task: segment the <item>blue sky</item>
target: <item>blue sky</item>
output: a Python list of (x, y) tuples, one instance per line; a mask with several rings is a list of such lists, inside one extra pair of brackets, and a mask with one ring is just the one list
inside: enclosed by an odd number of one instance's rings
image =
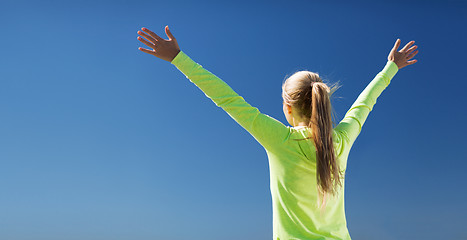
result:
[(285, 76), (304, 69), (317, 72), (332, 82), (340, 81), (342, 86), (335, 94), (333, 105), (339, 121), (363, 89), (384, 66), (389, 52), (398, 37), (403, 45), (412, 39), (419, 46), (418, 63), (400, 70), (377, 101), (349, 155), (346, 179), (345, 205), (349, 231), (353, 239), (467, 239), (463, 224), (467, 221), (467, 197), (465, 171), (467, 166), (466, 131), (461, 122), (466, 119), (465, 88), (467, 4), (461, 1), (401, 1), (321, 3), (317, 1), (239, 1), (232, 2), (192, 1), (0, 1), (0, 165), (0, 239), (48, 239), (204, 239), (272, 239), (272, 213), (267, 156), (262, 147), (242, 128), (170, 63), (137, 50), (146, 46), (137, 40), (137, 31), (144, 26), (167, 39), (163, 28), (168, 24), (183, 52), (225, 81), (250, 104), (286, 124), (282, 111), (281, 84)]

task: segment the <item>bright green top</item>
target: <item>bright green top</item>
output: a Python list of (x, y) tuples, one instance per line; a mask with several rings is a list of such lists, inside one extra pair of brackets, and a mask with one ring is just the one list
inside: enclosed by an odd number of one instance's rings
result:
[[(327, 203), (324, 213), (318, 209), (318, 195), (316, 173), (316, 162), (315, 149), (311, 139), (299, 141), (292, 140), (308, 137), (307, 133), (308, 127), (290, 127), (263, 113), (249, 104), (222, 80), (188, 57), (184, 52), (180, 51), (176, 57), (171, 61), (187, 78), (204, 92), (216, 105), (224, 110), (238, 123), (254, 137), (265, 149), (269, 160), (270, 176), (270, 187), (273, 209), (273, 240), (285, 240), (298, 239), (302, 240), (319, 239), (351, 239), (347, 227), (344, 206), (344, 188), (333, 198), (327, 198)], [(341, 170), (345, 172), (349, 152), (377, 98), (388, 85), (398, 70), (397, 64), (389, 60), (383, 69), (368, 85), (353, 104), (341, 122), (333, 129), (333, 139)]]

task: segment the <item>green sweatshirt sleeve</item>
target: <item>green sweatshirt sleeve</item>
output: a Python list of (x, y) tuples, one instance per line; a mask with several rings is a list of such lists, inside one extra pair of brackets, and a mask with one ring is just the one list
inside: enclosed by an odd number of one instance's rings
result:
[(349, 150), (360, 133), (363, 125), (381, 93), (390, 83), (391, 80), (398, 71), (397, 65), (392, 61), (387, 61), (385, 66), (368, 85), (359, 96), (347, 112), (341, 122), (335, 128), (336, 131), (342, 135), (345, 140), (345, 149)]
[(267, 115), (262, 113), (255, 107), (253, 107), (245, 101), (243, 97), (239, 96), (228, 84), (204, 68), (199, 64), (195, 62), (182, 51), (170, 62), (175, 66), (210, 99), (219, 107), (225, 111), (239, 124), (246, 130), (266, 149), (273, 149), (285, 141), (289, 133), (289, 128), (279, 121)]

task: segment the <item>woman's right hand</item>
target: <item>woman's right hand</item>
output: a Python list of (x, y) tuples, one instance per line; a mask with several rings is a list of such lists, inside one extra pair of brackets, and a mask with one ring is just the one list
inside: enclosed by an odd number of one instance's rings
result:
[(400, 39), (397, 39), (395, 44), (388, 56), (388, 60), (395, 62), (399, 69), (400, 69), (406, 66), (416, 63), (417, 61), (416, 59), (409, 61), (412, 58), (418, 53), (418, 50), (414, 51), (417, 47), (416, 45), (409, 47), (416, 41), (411, 41), (405, 45), (402, 49), (398, 51), (397, 49), (399, 48), (400, 44)]

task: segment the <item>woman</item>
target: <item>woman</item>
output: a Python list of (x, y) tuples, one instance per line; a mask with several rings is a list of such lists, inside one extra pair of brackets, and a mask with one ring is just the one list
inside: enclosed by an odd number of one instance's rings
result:
[(301, 239), (350, 239), (345, 217), (344, 204), (344, 178), (348, 154), (362, 127), (377, 98), (388, 85), (399, 69), (417, 62), (417, 60), (411, 60), (418, 52), (416, 45), (410, 47), (415, 41), (408, 42), (399, 52), (400, 39), (398, 39), (389, 54), (387, 63), (363, 91), (345, 115), (344, 119), (335, 127), (332, 126), (330, 96), (335, 90), (322, 81), (318, 74), (308, 71), (297, 71), (282, 84), (283, 109), (287, 120), (293, 127), (287, 126), (250, 105), (224, 82), (188, 57), (179, 47), (177, 41), (166, 25), (165, 31), (170, 40), (163, 39), (145, 27), (137, 33), (146, 38), (137, 38), (152, 49), (138, 48), (140, 50), (170, 62), (175, 66), (193, 83), (198, 87), (218, 106), (224, 110), (259, 142), (267, 152), (270, 170), (270, 187), (273, 204), (273, 239), (278, 240)]

